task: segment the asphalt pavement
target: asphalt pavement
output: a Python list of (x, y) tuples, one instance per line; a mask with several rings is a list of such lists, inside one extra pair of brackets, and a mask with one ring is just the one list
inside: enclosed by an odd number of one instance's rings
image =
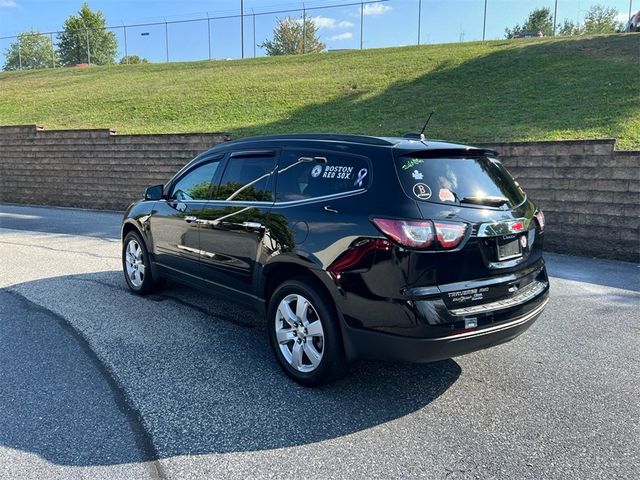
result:
[(260, 317), (234, 305), (172, 283), (162, 293), (143, 298), (128, 293), (120, 270), (119, 213), (0, 205), (0, 478), (583, 478), (640, 478), (640, 360), (640, 267), (635, 264), (547, 254), (552, 290), (548, 308), (534, 326), (513, 342), (454, 359), (427, 365), (359, 363), (339, 382), (319, 389), (304, 389), (285, 378), (271, 357)]

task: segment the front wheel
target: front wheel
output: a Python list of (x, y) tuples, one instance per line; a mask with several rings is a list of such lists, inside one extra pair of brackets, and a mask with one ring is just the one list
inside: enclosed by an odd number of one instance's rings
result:
[(342, 343), (334, 310), (328, 299), (303, 280), (292, 280), (284, 283), (275, 291), (269, 302), (267, 323), (272, 350), (283, 370), (295, 381), (305, 386), (316, 386), (327, 383), (337, 378), (344, 371), (345, 363)]
[(149, 254), (145, 244), (141, 236), (136, 231), (131, 231), (124, 238), (122, 252), (122, 258), (123, 270), (128, 287), (135, 293), (142, 295), (155, 291), (161, 288), (163, 284), (162, 279), (155, 279), (152, 274), (150, 264)]

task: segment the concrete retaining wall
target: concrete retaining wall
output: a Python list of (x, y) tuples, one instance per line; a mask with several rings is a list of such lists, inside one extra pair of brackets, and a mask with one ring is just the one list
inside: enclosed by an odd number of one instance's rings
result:
[(4, 202), (75, 207), (99, 209), (124, 210), (131, 201), (141, 197), (146, 186), (163, 183), (197, 154), (217, 144), (230, 139), (229, 134), (221, 133), (148, 135), (117, 135), (111, 130), (67, 130), (47, 131), (33, 125), (0, 127), (0, 201)]
[(617, 259), (638, 262), (640, 258), (640, 152), (614, 152), (614, 140), (507, 143), (487, 145), (498, 151), (503, 162), (529, 195), (545, 213), (548, 229), (545, 239), (547, 250), (578, 255)]
[[(0, 127), (0, 202), (121, 210), (130, 202), (140, 197), (146, 186), (164, 182), (196, 154), (231, 137), (226, 133), (212, 133), (155, 135), (116, 135), (110, 130), (73, 130), (47, 131), (32, 125)], [(640, 261), (640, 152), (614, 152), (614, 140), (576, 141), (508, 143), (482, 145), (497, 150), (506, 166), (522, 185), (533, 200), (544, 210), (547, 220), (546, 242), (549, 250), (579, 255)]]

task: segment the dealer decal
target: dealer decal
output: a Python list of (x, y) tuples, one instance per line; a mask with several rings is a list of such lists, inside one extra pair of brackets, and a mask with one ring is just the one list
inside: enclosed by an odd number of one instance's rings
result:
[(477, 288), (460, 291), (453, 292), (449, 292), (448, 296), (453, 303), (462, 303), (470, 301), (476, 301), (484, 299), (484, 294), (489, 291), (489, 287), (485, 287), (481, 288)]

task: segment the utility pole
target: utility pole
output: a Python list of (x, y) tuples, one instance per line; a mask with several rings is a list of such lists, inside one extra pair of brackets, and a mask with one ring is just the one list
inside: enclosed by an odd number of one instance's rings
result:
[(418, 40), (417, 44), (420, 45), (421, 41), (421, 18), (422, 4), (422, 0), (419, 0), (418, 17)]
[(483, 33), (482, 40), (485, 41), (486, 35), (486, 28), (487, 8), (487, 0), (485, 0), (484, 3), (484, 9), (483, 28)]
[(360, 26), (360, 48), (362, 51), (363, 47), (363, 30), (364, 10), (364, 0), (361, 0), (361, 16), (360, 21), (361, 19)]
[(632, 0), (630, 0), (629, 3), (629, 9), (628, 22), (631, 18), (632, 12)]
[(240, 0), (241, 6), (241, 14), (240, 16), (241, 20), (241, 58), (245, 59), (244, 58), (244, 0)]
[(208, 36), (208, 57), (210, 61), (212, 57), (211, 46), (211, 31), (210, 18), (208, 12), (206, 12), (207, 16)]
[(557, 35), (556, 34), (556, 29), (557, 21), (556, 23), (557, 16), (557, 12), (558, 0), (555, 0), (554, 5), (553, 25), (553, 36)]

